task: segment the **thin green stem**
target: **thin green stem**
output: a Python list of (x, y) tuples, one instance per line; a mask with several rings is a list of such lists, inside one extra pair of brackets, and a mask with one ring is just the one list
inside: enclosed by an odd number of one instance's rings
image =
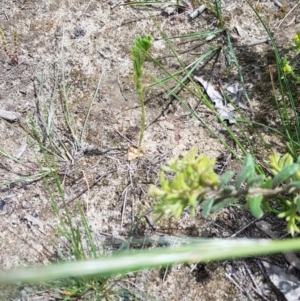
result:
[(138, 154), (140, 151), (144, 135), (145, 129), (146, 117), (146, 113), (144, 101), (144, 96), (143, 89), (141, 89), (141, 92), (138, 92), (139, 96), (139, 100), (140, 100), (142, 116), (141, 117), (141, 127), (139, 139), (138, 146)]
[(133, 45), (131, 49), (131, 54), (133, 61), (133, 69), (134, 71), (133, 80), (136, 86), (136, 90), (138, 95), (141, 106), (142, 113), (141, 122), (141, 127), (139, 140), (138, 147), (138, 155), (140, 152), (141, 146), (144, 134), (145, 129), (146, 115), (144, 100), (144, 90), (142, 86), (142, 67), (149, 49), (151, 46), (151, 37), (147, 36), (143, 38), (139, 36), (137, 36)]

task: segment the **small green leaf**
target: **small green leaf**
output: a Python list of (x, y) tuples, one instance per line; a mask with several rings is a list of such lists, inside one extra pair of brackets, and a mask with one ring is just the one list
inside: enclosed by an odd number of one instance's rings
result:
[(198, 151), (197, 147), (192, 148), (184, 157), (184, 161), (185, 159), (187, 163), (192, 163), (194, 161)]
[(202, 215), (205, 219), (210, 213), (211, 209), (214, 202), (214, 199), (212, 198), (210, 199), (209, 199), (202, 203)]
[(298, 171), (300, 170), (300, 165), (295, 163), (293, 164), (292, 164), (283, 168), (273, 179), (273, 188), (277, 187), (280, 184), (291, 177), (294, 174)]
[(256, 186), (260, 186), (260, 185), (265, 179), (265, 175), (259, 175), (257, 176), (256, 176), (248, 181), (247, 184), (247, 188), (251, 188), (255, 186), (258, 187)]
[(279, 165), (280, 169), (286, 168), (285, 167), (290, 165), (293, 164), (293, 158), (290, 154), (286, 153), (279, 161)]
[(263, 212), (261, 208), (261, 203), (263, 199), (263, 195), (256, 195), (258, 196), (250, 197), (248, 200), (248, 202), (252, 215), (257, 218), (261, 218), (263, 216)]
[(227, 207), (234, 203), (238, 200), (238, 198), (232, 197), (233, 198), (228, 198), (218, 202), (218, 200), (215, 200), (215, 205), (211, 207), (211, 212), (214, 212), (226, 207)]
[(235, 192), (235, 187), (232, 185), (228, 185), (224, 187), (223, 186), (222, 192), (225, 196), (232, 193), (234, 190)]
[(270, 155), (269, 160), (269, 164), (268, 164), (272, 171), (273, 175), (276, 175), (280, 170), (279, 163), (278, 163), (280, 159), (280, 154), (276, 153), (272, 153), (274, 154)]
[(261, 183), (260, 187), (263, 188), (267, 189), (271, 189), (272, 187), (272, 179), (271, 177), (267, 177), (263, 183)]
[(297, 212), (300, 212), (300, 196), (299, 195), (295, 197), (294, 201), (296, 205), (296, 208)]
[(228, 171), (226, 172), (220, 177), (220, 181), (219, 186), (221, 188), (225, 185), (231, 180), (234, 175), (234, 172), (232, 171)]
[(184, 205), (178, 202), (176, 205), (178, 205), (174, 207), (173, 210), (172, 210), (175, 217), (175, 218), (179, 218), (179, 217), (184, 209), (185, 209)]
[(277, 215), (279, 219), (280, 218), (286, 218), (290, 213), (290, 211), (284, 211), (286, 212), (282, 212)]
[(253, 159), (251, 155), (247, 154), (245, 159), (244, 162), (243, 167), (239, 174), (237, 175), (235, 185), (236, 189), (240, 189), (241, 186), (243, 182), (250, 179), (254, 176), (255, 172), (255, 164)]
[(289, 184), (288, 186), (292, 188), (300, 189), (300, 181), (294, 181), (290, 183)]

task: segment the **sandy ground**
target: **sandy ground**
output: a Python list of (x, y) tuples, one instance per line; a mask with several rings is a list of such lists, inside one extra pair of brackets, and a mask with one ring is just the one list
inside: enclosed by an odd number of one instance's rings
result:
[[(51, 196), (61, 207), (61, 199), (49, 175), (47, 187), (40, 174), (40, 168), (50, 169), (40, 151), (37, 136), (46, 147), (51, 147), (47, 134), (41, 130), (47, 128), (49, 113), (52, 126), (48, 133), (55, 145), (56, 154), (51, 163), (59, 175), (74, 223), (81, 224), (75, 202), (77, 195), (84, 207), (88, 222), (92, 230), (125, 238), (139, 215), (151, 208), (154, 200), (147, 196), (148, 185), (156, 182), (161, 165), (174, 155), (181, 154), (194, 146), (211, 157), (220, 157), (228, 155), (226, 148), (220, 144), (208, 130), (174, 99), (169, 97), (162, 88), (156, 87), (146, 92), (147, 126), (143, 143), (144, 156), (136, 160), (128, 161), (128, 148), (137, 144), (140, 127), (141, 114), (132, 79), (132, 65), (130, 49), (136, 35), (152, 35), (154, 43), (150, 53), (172, 72), (179, 71), (179, 66), (162, 37), (162, 29), (167, 36), (175, 36), (217, 28), (217, 21), (212, 12), (206, 10), (200, 18), (190, 21), (186, 12), (168, 16), (160, 8), (119, 6), (111, 10), (109, 2), (89, 0), (60, 1), (52, 0), (33, 0), (21, 1), (1, 0), (0, 15), (0, 27), (7, 38), (7, 48), (13, 58), (13, 30), (18, 32), (18, 65), (14, 63), (0, 47), (0, 109), (17, 112), (21, 121), (13, 123), (0, 119), (1, 152), (0, 171), (0, 198), (6, 202), (0, 217), (0, 268), (5, 269), (33, 264), (45, 264), (57, 257), (54, 245), (64, 248), (64, 240), (57, 231), (58, 220), (51, 207)], [(268, 64), (275, 63), (269, 57), (272, 49), (266, 42), (249, 47), (238, 47), (256, 41), (265, 36), (263, 28), (248, 5), (243, 1), (223, 1), (223, 17), (236, 47), (236, 52), (245, 76), (245, 83), (251, 102), (252, 110), (246, 107), (245, 114), (271, 125), (276, 123), (276, 119), (264, 101), (271, 97), (270, 84), (264, 82), (268, 77)], [(185, 265), (171, 267), (166, 274), (161, 271), (149, 271), (124, 279), (123, 287), (162, 300), (244, 300), (243, 293), (224, 276), (229, 263), (200, 265), (192, 274), (192, 267)], [(246, 214), (240, 219), (241, 211), (230, 211), (204, 221), (199, 211), (196, 218), (191, 218), (187, 212), (178, 220), (171, 218), (158, 223), (156, 234), (185, 235), (208, 237), (227, 237), (245, 225), (252, 218)], [(287, 1), (281, 10), (271, 1), (249, 1), (257, 5), (281, 48), (285, 47), (288, 41), (299, 29), (299, 10), (293, 11), (278, 29), (277, 25), (298, 1)], [(221, 55), (213, 69), (209, 66), (200, 67), (195, 71), (195, 75), (210, 77), (213, 84), (232, 84), (239, 81), (237, 70), (225, 67), (225, 56)], [(178, 94), (210, 127), (217, 134), (231, 146), (235, 147), (214, 115), (191, 95), (183, 91)], [(205, 43), (198, 39), (175, 39), (173, 44), (183, 64), (188, 65), (207, 50)], [(150, 225), (143, 219), (136, 227), (137, 236), (153, 235)], [(272, 148), (282, 148), (281, 141), (267, 133), (262, 133)], [(144, 69), (158, 77), (164, 75), (152, 63), (147, 62)], [(257, 274), (258, 283), (264, 287), (269, 300), (276, 299), (268, 286), (264, 286), (262, 276)], [(79, 148), (80, 134), (93, 97), (89, 119)], [(64, 91), (67, 99), (71, 127), (67, 124), (63, 113), (66, 109)], [(237, 170), (239, 163), (232, 158), (225, 167)], [(146, 74), (144, 80), (145, 86), (152, 82), (151, 76)], [(236, 30), (237, 25), (243, 30), (244, 36), (239, 35)], [(99, 182), (85, 192), (87, 185), (91, 185), (100, 178)], [(28, 215), (36, 217), (37, 224), (32, 223)], [(251, 237), (259, 235), (255, 232), (243, 234)], [(33, 135), (32, 123), (39, 132)], [(238, 270), (242, 265), (237, 262), (233, 264)], [(237, 125), (232, 125), (233, 131), (239, 132)], [(213, 43), (220, 44), (224, 43), (221, 38)], [(256, 150), (262, 157), (265, 150)], [(20, 161), (14, 162), (11, 158), (17, 157)]]

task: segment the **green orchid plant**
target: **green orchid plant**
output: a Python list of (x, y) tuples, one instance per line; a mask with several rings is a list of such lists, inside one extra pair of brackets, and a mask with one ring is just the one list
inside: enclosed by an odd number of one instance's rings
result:
[(143, 67), (147, 54), (147, 53), (151, 46), (151, 36), (141, 37), (142, 36), (137, 36), (133, 45), (131, 49), (131, 55), (133, 62), (133, 69), (134, 73), (133, 76), (133, 80), (135, 84), (141, 107), (142, 112), (141, 125), (140, 135), (138, 145), (138, 154), (140, 151), (142, 142), (144, 134), (145, 129), (146, 115), (144, 100), (144, 89), (142, 85)]
[(276, 199), (280, 200), (284, 199), (284, 208), (278, 215), (279, 218), (285, 218), (287, 222), (287, 232), (293, 235), (296, 232), (300, 232), (297, 223), (300, 219), (300, 156), (295, 163), (291, 155), (287, 154), (283, 156), (276, 154), (270, 155), (269, 166), (273, 176), (266, 176), (261, 174), (257, 175), (255, 163), (252, 157), (248, 154), (245, 158), (242, 169), (233, 180), (234, 172), (229, 171), (220, 176), (215, 173), (214, 169), (215, 159), (211, 159), (204, 155), (197, 156), (197, 148), (192, 148), (181, 160), (177, 157), (171, 160), (168, 165), (163, 167), (160, 176), (160, 187), (152, 185), (149, 190), (149, 195), (160, 200), (154, 206), (156, 213), (160, 216), (173, 214), (177, 218), (185, 208), (189, 208), (192, 215), (195, 215), (195, 211), (198, 206), (202, 207), (202, 213), (205, 218), (211, 213), (233, 204), (242, 198), (245, 200), (245, 208), (249, 209), (253, 215), (258, 218), (262, 217), (264, 212), (273, 209), (267, 200)]

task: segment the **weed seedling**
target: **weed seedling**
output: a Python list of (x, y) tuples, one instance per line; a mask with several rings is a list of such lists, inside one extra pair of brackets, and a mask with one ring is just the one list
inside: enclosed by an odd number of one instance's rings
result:
[(141, 125), (140, 135), (138, 145), (138, 154), (140, 151), (145, 129), (145, 123), (146, 115), (144, 101), (144, 89), (142, 85), (142, 70), (143, 64), (145, 60), (147, 52), (151, 46), (151, 36), (141, 37), (142, 36), (137, 36), (133, 45), (131, 49), (131, 54), (133, 61), (133, 68), (134, 72), (133, 76), (133, 80), (135, 84), (141, 107), (142, 112)]
[[(295, 163), (293, 158), (289, 153), (282, 156), (276, 153), (271, 155), (268, 164), (272, 172), (272, 176), (256, 175), (255, 170), (255, 163), (252, 157), (248, 154), (245, 158), (243, 168), (237, 175), (235, 181), (235, 185), (228, 184), (233, 177), (234, 173), (229, 171), (220, 176), (215, 173), (213, 167), (216, 159), (211, 159), (204, 155), (197, 156), (197, 148), (193, 148), (181, 159), (175, 157), (169, 162), (168, 166), (164, 166), (160, 175), (160, 188), (152, 185), (149, 190), (149, 195), (158, 198), (159, 202), (155, 206), (155, 210), (160, 216), (173, 214), (175, 217), (179, 217), (183, 210), (188, 207), (192, 215), (195, 215), (195, 210), (197, 206), (202, 206), (202, 213), (204, 217), (208, 216), (210, 213), (233, 204), (242, 197), (246, 200), (245, 208), (249, 209), (255, 218), (260, 218), (263, 216), (263, 210), (270, 210), (272, 206), (268, 201), (275, 198), (280, 203), (281, 196), (285, 196), (284, 207), (279, 213), (277, 217), (286, 219), (287, 225), (287, 232), (293, 235), (300, 232), (300, 230), (297, 224), (300, 220), (300, 156)], [(174, 176), (171, 179), (168, 174), (171, 172)]]
[(2, 42), (2, 46), (5, 53), (10, 60), (11, 63), (15, 66), (19, 65), (18, 64), (18, 46), (17, 48), (18, 42), (18, 37), (17, 30), (14, 30), (13, 33), (13, 50), (12, 52), (8, 51), (7, 45), (7, 41), (3, 31), (0, 27), (0, 38)]

